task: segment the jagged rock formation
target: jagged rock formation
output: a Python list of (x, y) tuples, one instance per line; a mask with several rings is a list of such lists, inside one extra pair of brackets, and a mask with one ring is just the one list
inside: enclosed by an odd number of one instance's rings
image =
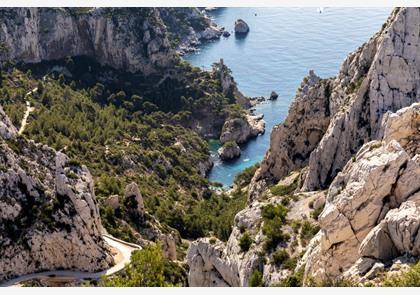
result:
[[(420, 227), (420, 221), (418, 213), (420, 209), (420, 166), (419, 155), (411, 153), (413, 144), (418, 148), (420, 131), (420, 102), (409, 107), (402, 109), (395, 114), (387, 114), (384, 119), (380, 133), (385, 135), (383, 141), (373, 141), (363, 145), (355, 157), (347, 163), (342, 172), (338, 174), (330, 186), (326, 200), (325, 208), (319, 218), (321, 230), (313, 241), (303, 258), (302, 265), (305, 264), (305, 272), (307, 276), (323, 279), (337, 278), (347, 271), (347, 275), (371, 278), (373, 273), (368, 273), (376, 263), (382, 263), (388, 266), (392, 264), (392, 260), (402, 255), (418, 256), (420, 252), (420, 237), (417, 232)], [(408, 123), (407, 128), (400, 128)], [(408, 153), (404, 148), (408, 147)]]
[(308, 76), (303, 80), (295, 98), (289, 109), (289, 114), (284, 123), (274, 127), (271, 134), (270, 143), (270, 147), (255, 176), (250, 188), (251, 198), (254, 198), (267, 188), (266, 182), (271, 184), (286, 176), (289, 172), (303, 167), (307, 165), (310, 154), (317, 146), (328, 127), (330, 116), (329, 100), (330, 86), (330, 82), (326, 80), (322, 80), (311, 70)]
[(208, 41), (221, 38), (220, 37), (224, 32), (223, 28), (218, 27), (206, 14), (205, 11), (201, 11), (197, 8), (191, 7), (179, 7), (173, 8), (167, 7), (159, 8), (160, 15), (172, 37), (171, 38), (176, 44), (177, 52), (182, 55), (188, 52), (196, 51), (199, 44), (204, 41)]
[(223, 146), (218, 149), (218, 153), (219, 157), (223, 160), (230, 160), (238, 157), (241, 155), (241, 151), (239, 146), (238, 146), (236, 142), (232, 141), (228, 141), (230, 142), (226, 142)]
[(0, 12), (0, 44), (2, 49), (0, 53), (0, 62), (11, 61), (20, 61), (30, 63), (36, 63), (42, 61), (60, 59), (70, 56), (78, 56), (82, 55), (92, 57), (101, 64), (133, 72), (139, 71), (146, 75), (156, 72), (159, 68), (166, 67), (171, 64), (175, 56), (166, 35), (165, 27), (160, 17), (158, 9), (152, 8), (94, 8), (90, 9), (76, 8), (2, 8)]
[(135, 182), (133, 182), (126, 186), (124, 194), (124, 202), (127, 208), (129, 208), (129, 213), (132, 217), (133, 218), (138, 219), (142, 219), (144, 215), (144, 205), (143, 198), (137, 185)]
[[(346, 59), (336, 79), (322, 80), (312, 72), (302, 83), (285, 122), (273, 130), (270, 149), (249, 187), (250, 195), (247, 208), (237, 214), (231, 236), (226, 244), (209, 239), (201, 239), (192, 243), (188, 253), (187, 260), (190, 267), (190, 284), (194, 286), (246, 286), (254, 269), (262, 272), (265, 285), (272, 285), (287, 276), (287, 271), (255, 256), (260, 250), (264, 235), (261, 230), (266, 221), (261, 219), (261, 208), (267, 204), (281, 202), (282, 198), (272, 196), (273, 187), (284, 192), (288, 186), (283, 185), (292, 171), (299, 170), (298, 185), (303, 191), (329, 187), (327, 196), (321, 190), (294, 194), (300, 198), (289, 206), (288, 218), (309, 220), (307, 206), (316, 211), (323, 210), (318, 219), (320, 230), (309, 244), (296, 243), (296, 232), (289, 232), (292, 240), (276, 246), (289, 250), (293, 243), (299, 249), (307, 249), (294, 270), (304, 269), (305, 279), (326, 280), (350, 277), (360, 282), (370, 281), (378, 285), (378, 273), (401, 269), (403, 265), (417, 260), (420, 252), (419, 220), (420, 196), (420, 159), (419, 155), (420, 129), (419, 77), (420, 61), (418, 52), (420, 23), (420, 8), (395, 9), (382, 31)], [(239, 244), (243, 231), (249, 232), (253, 241), (248, 251), (241, 251)], [(265, 256), (271, 260), (271, 254)], [(284, 230), (284, 225), (277, 230)], [(268, 189), (273, 183), (277, 185)]]
[[(356, 51), (348, 56), (335, 79), (321, 80), (308, 87), (313, 91), (304, 99), (325, 105), (312, 115), (307, 115), (307, 109), (303, 108), (297, 109), (296, 104), (304, 105), (298, 92), (296, 100), (290, 109), (289, 115), (284, 124), (276, 127), (273, 132), (269, 151), (254, 178), (250, 196), (256, 195), (266, 182), (272, 183), (280, 179), (296, 168), (308, 165), (308, 171), (302, 190), (312, 190), (326, 187), (363, 144), (379, 137), (380, 124), (383, 116), (387, 111), (396, 111), (420, 100), (420, 76), (419, 72), (420, 58), (419, 52), (420, 8), (402, 8), (395, 9), (381, 31)], [(300, 118), (299, 127), (310, 131), (304, 137), (312, 136), (313, 142), (306, 146), (302, 146), (303, 138), (293, 131), (298, 121), (296, 117)], [(317, 124), (315, 133), (311, 132), (314, 121), (321, 121), (323, 124)], [(323, 84), (328, 85), (323, 94), (319, 92)], [(295, 149), (303, 151), (298, 153), (290, 152)], [(287, 139), (289, 144), (283, 143)]]
[[(84, 271), (99, 271), (108, 267), (114, 262), (102, 238), (103, 230), (93, 190), (93, 182), (92, 177), (87, 168), (69, 160), (67, 156), (44, 145), (28, 141), (20, 137), (16, 138), (16, 129), (12, 127), (2, 131), (0, 147), (0, 180), (1, 184), (0, 205), (0, 280), (24, 274), (45, 270), (60, 269), (76, 269)], [(9, 126), (9, 121), (3, 115), (2, 126)], [(0, 114), (4, 113), (0, 106)]]
[(258, 136), (260, 134), (264, 133), (265, 129), (265, 123), (262, 115), (258, 115), (254, 116), (250, 115), (246, 115), (244, 116), (227, 120), (223, 126), (222, 131), (220, 138), (220, 143), (225, 143), (231, 141), (233, 141), (239, 144), (247, 142), (250, 138)]
[[(256, 221), (261, 219), (261, 204), (256, 204), (238, 213), (235, 217), (235, 225), (228, 241), (225, 245), (222, 241), (210, 242), (210, 238), (202, 238), (191, 243), (187, 255), (187, 262), (190, 268), (189, 275), (189, 285), (193, 287), (196, 286), (218, 287), (227, 286), (248, 286), (250, 276), (255, 269), (259, 269), (260, 265), (260, 260), (257, 254), (257, 250), (254, 249), (242, 254), (239, 244), (241, 233), (240, 227), (244, 228), (253, 234), (258, 235), (259, 228)], [(260, 238), (261, 240), (261, 233), (259, 233)]]

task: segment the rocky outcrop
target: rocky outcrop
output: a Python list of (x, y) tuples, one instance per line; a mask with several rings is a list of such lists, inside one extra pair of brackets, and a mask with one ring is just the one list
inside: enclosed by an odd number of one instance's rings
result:
[(29, 63), (60, 59), (70, 56), (89, 56), (101, 64), (133, 72), (141, 72), (146, 75), (153, 73), (173, 63), (174, 54), (166, 35), (165, 27), (159, 15), (158, 9), (152, 8), (93, 8), (88, 10), (81, 8), (1, 8), (0, 13), (0, 43), (3, 48), (0, 52), (0, 62), (13, 60)]
[[(389, 114), (384, 118), (382, 126), (386, 129), (380, 131), (384, 136), (383, 141), (373, 141), (364, 145), (353, 159), (348, 162), (342, 171), (336, 176), (329, 189), (324, 210), (319, 218), (321, 230), (316, 238), (312, 241), (313, 247), (306, 252), (302, 264), (306, 264), (305, 270), (306, 276), (324, 279), (336, 278), (341, 276), (346, 272), (352, 276), (364, 276), (373, 277), (372, 273), (367, 274), (377, 262), (388, 264), (394, 259), (401, 255), (418, 256), (420, 249), (418, 230), (420, 226), (418, 215), (420, 203), (420, 163), (418, 155), (410, 155), (403, 147), (414, 137), (418, 137), (420, 122), (420, 104), (417, 103), (394, 114)], [(403, 123), (408, 123), (408, 129), (400, 129)], [(418, 140), (414, 143), (418, 146)]]
[(138, 219), (142, 220), (144, 215), (144, 205), (143, 198), (137, 185), (134, 181), (126, 186), (124, 194), (124, 202), (125, 206), (129, 209), (128, 214), (130, 214), (132, 219)]
[[(67, 156), (44, 145), (18, 138), (9, 138), (6, 142), (2, 137), (0, 145), (0, 180), (1, 184), (0, 195), (0, 281), (16, 276), (45, 270), (62, 269), (74, 269), (91, 272), (103, 270), (112, 264), (113, 260), (102, 237), (103, 230), (94, 194), (92, 177), (87, 168), (69, 160)], [(12, 134), (16, 132), (13, 126), (6, 134)]]
[(303, 80), (295, 98), (290, 106), (288, 115), (284, 123), (278, 125), (273, 128), (270, 139), (270, 146), (260, 167), (257, 171), (251, 184), (250, 191), (250, 195), (251, 199), (256, 198), (260, 193), (266, 189), (268, 184), (272, 184), (286, 176), (291, 171), (302, 168), (308, 164), (310, 154), (316, 147), (328, 128), (330, 113), (329, 99), (331, 83), (326, 80), (322, 80), (311, 70), (308, 76)]
[(182, 55), (188, 52), (196, 51), (198, 46), (203, 42), (218, 39), (224, 33), (224, 29), (220, 27), (211, 20), (204, 11), (200, 11), (198, 8), (192, 7), (164, 7), (158, 8), (161, 17), (171, 35), (171, 39), (176, 43), (177, 52)]
[(277, 99), (279, 95), (274, 91), (272, 91), (270, 95), (269, 100), (277, 100)]
[(219, 157), (223, 160), (231, 160), (240, 156), (241, 155), (241, 151), (239, 146), (238, 146), (236, 142), (232, 141), (227, 141), (223, 146), (218, 149), (218, 153)]
[(5, 139), (9, 139), (14, 137), (17, 135), (18, 131), (9, 118), (6, 114), (1, 106), (0, 107), (0, 137), (4, 138)]
[(249, 31), (250, 30), (248, 25), (244, 20), (240, 19), (239, 19), (235, 21), (234, 30), (236, 35), (237, 34), (247, 34)]
[[(253, 187), (263, 187), (257, 181), (268, 182), (277, 181), (298, 167), (308, 165), (308, 171), (302, 190), (313, 190), (327, 187), (338, 173), (363, 144), (380, 137), (379, 131), (382, 118), (387, 111), (394, 112), (415, 102), (420, 100), (420, 76), (419, 72), (420, 58), (418, 51), (420, 44), (418, 36), (420, 28), (420, 8), (402, 8), (395, 9), (382, 30), (355, 52), (349, 55), (343, 64), (337, 77), (326, 81), (321, 79), (313, 85), (311, 89), (321, 89), (323, 83), (328, 86), (323, 93), (306, 96), (307, 99), (319, 98), (325, 103), (323, 108), (316, 107), (315, 113), (306, 117), (306, 112), (299, 114), (294, 102), (290, 108), (289, 114), (284, 124), (274, 127), (269, 150), (253, 181)], [(315, 134), (311, 133), (314, 141), (306, 146), (302, 146), (302, 137), (293, 134), (295, 128), (309, 129), (315, 120), (323, 123), (317, 124)], [(289, 152), (294, 149), (303, 151), (298, 153)], [(297, 124), (295, 117), (302, 117)], [(288, 140), (289, 144), (285, 145), (284, 140)], [(300, 99), (299, 92), (296, 100)]]
[(204, 287), (248, 286), (250, 277), (253, 271), (260, 268), (261, 262), (257, 254), (258, 249), (253, 247), (246, 253), (242, 252), (239, 245), (239, 241), (242, 234), (240, 228), (244, 228), (253, 235), (259, 236), (261, 241), (261, 233), (259, 233), (259, 228), (256, 221), (260, 220), (261, 216), (261, 204), (257, 204), (238, 213), (235, 218), (235, 224), (230, 237), (226, 244), (214, 238), (205, 238), (199, 239), (191, 243), (187, 253), (187, 261), (190, 270), (188, 279), (190, 286), (195, 287), (199, 286)]
[(227, 120), (224, 125), (222, 129), (222, 133), (220, 137), (221, 143), (225, 143), (231, 141), (233, 141), (239, 144), (247, 142), (250, 138), (258, 136), (260, 134), (264, 133), (265, 129), (265, 123), (262, 115), (258, 115), (254, 116), (250, 115), (245, 115), (243, 116)]

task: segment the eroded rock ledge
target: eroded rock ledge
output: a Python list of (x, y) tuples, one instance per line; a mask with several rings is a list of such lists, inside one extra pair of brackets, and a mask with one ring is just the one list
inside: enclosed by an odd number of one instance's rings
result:
[[(381, 263), (386, 267), (392, 265), (394, 259), (405, 255), (417, 257), (420, 253), (420, 237), (417, 232), (420, 227), (420, 221), (418, 213), (420, 209), (420, 163), (418, 154), (413, 155), (403, 147), (411, 148), (414, 143), (418, 149), (419, 141), (412, 142), (412, 137), (419, 137), (420, 115), (420, 104), (418, 103), (401, 110), (395, 114), (389, 114), (383, 121), (381, 133), (386, 135), (382, 141), (372, 141), (364, 145), (352, 160), (348, 162), (332, 183), (329, 189), (324, 210), (319, 218), (321, 229), (303, 258), (302, 263), (305, 267), (306, 276), (322, 279), (334, 279), (343, 275), (362, 277), (366, 275), (376, 263)], [(405, 129), (398, 128), (404, 123), (410, 122)]]

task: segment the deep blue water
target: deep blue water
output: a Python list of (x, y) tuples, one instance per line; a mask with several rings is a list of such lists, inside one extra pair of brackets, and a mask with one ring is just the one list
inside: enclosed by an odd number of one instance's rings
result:
[(235, 19), (242, 18), (250, 25), (250, 32), (245, 38), (237, 39), (233, 33), (230, 37), (202, 45), (199, 52), (183, 57), (196, 66), (208, 68), (222, 57), (226, 65), (230, 67), (241, 91), (248, 96), (268, 96), (273, 89), (280, 95), (276, 102), (268, 102), (257, 106), (257, 113), (263, 113), (266, 124), (266, 133), (242, 146), (242, 156), (235, 161), (226, 163), (220, 161), (216, 154), (218, 142), (209, 142), (215, 164), (209, 175), (210, 180), (222, 183), (226, 186), (231, 185), (237, 173), (263, 159), (265, 153), (268, 148), (272, 127), (284, 120), (287, 115), (288, 107), (301, 81), (310, 69), (314, 69), (316, 74), (324, 78), (336, 75), (347, 54), (356, 49), (369, 39), (375, 32), (379, 31), (392, 9), (388, 8), (325, 8), (321, 14), (316, 8), (223, 8), (210, 13), (211, 17), (220, 25), (225, 27), (228, 31), (233, 31)]

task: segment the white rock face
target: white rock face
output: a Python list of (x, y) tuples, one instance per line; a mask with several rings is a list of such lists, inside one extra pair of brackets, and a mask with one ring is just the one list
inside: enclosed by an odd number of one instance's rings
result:
[(239, 240), (242, 234), (239, 228), (244, 228), (253, 236), (256, 243), (261, 239), (261, 235), (259, 227), (256, 222), (261, 218), (261, 210), (262, 204), (256, 203), (251, 206), (238, 213), (235, 217), (235, 225), (227, 243), (226, 244), (220, 241), (211, 242), (209, 238), (205, 238), (199, 239), (191, 243), (187, 253), (187, 262), (190, 268), (189, 275), (189, 285), (194, 287), (201, 286), (205, 287), (228, 286), (248, 286), (250, 277), (253, 271), (260, 268), (262, 265), (261, 261), (257, 254), (257, 250), (262, 248), (253, 244), (247, 253), (242, 253), (239, 244)]
[[(355, 52), (350, 54), (342, 65), (338, 76), (334, 79), (316, 81), (308, 86), (310, 90), (306, 96), (299, 93), (290, 108), (288, 117), (284, 123), (274, 128), (269, 149), (259, 171), (256, 174), (251, 186), (251, 196), (259, 194), (257, 188), (263, 189), (266, 182), (271, 183), (275, 182), (297, 168), (308, 165), (308, 172), (302, 188), (309, 191), (327, 187), (348, 161), (364, 144), (372, 140), (381, 138), (380, 133), (382, 118), (388, 111), (394, 112), (420, 100), (420, 53), (418, 49), (420, 45), (419, 33), (420, 29), (420, 8), (401, 8), (394, 11), (382, 30)], [(306, 106), (312, 103), (316, 103), (316, 110), (311, 113)], [(323, 83), (328, 86), (323, 89), (325, 93), (320, 92)], [(309, 143), (303, 141), (307, 138), (313, 138)], [(302, 129), (304, 136), (299, 134)]]
[(1, 105), (0, 108), (0, 136), (3, 138), (8, 139), (12, 138), (16, 136), (18, 132), (16, 128), (12, 123), (11, 121), (5, 113)]
[(42, 61), (82, 55), (89, 56), (95, 59), (101, 64), (133, 72), (139, 71), (147, 75), (156, 71), (157, 68), (166, 66), (172, 61), (173, 55), (169, 42), (164, 33), (164, 26), (156, 9), (127, 9), (97, 8), (85, 13), (80, 13), (62, 8), (2, 8), (0, 18), (0, 42), (7, 48), (0, 53), (0, 61), (14, 60), (33, 63)]
[(0, 145), (0, 181), (1, 185), (0, 194), (0, 281), (19, 275), (45, 270), (62, 269), (74, 269), (91, 272), (102, 270), (108, 267), (114, 262), (102, 238), (103, 230), (94, 194), (92, 177), (88, 170), (85, 166), (69, 165), (67, 156), (44, 145), (37, 144), (18, 137), (13, 146), (13, 150), (2, 138)]
[(239, 144), (247, 142), (250, 138), (258, 136), (260, 134), (265, 132), (265, 123), (261, 115), (251, 116), (253, 115), (245, 115), (244, 117), (236, 118), (228, 120), (224, 124), (222, 129), (222, 133), (220, 137), (220, 141), (222, 144), (231, 141), (233, 141)]
[(329, 123), (329, 102), (330, 82), (321, 79), (311, 70), (308, 76), (303, 80), (296, 96), (289, 109), (289, 113), (284, 123), (274, 127), (271, 134), (270, 142), (270, 146), (261, 164), (260, 168), (256, 173), (250, 187), (250, 195), (252, 199), (259, 195), (266, 187), (263, 182), (274, 183), (286, 176), (292, 171), (303, 167), (307, 165), (311, 153), (317, 146), (323, 135), (324, 135)]
[[(394, 114), (390, 114), (384, 120), (382, 133), (386, 135), (384, 141), (373, 141), (364, 145), (353, 159), (348, 162), (342, 171), (336, 176), (329, 189), (324, 210), (318, 219), (322, 229), (313, 241), (314, 247), (307, 250), (302, 264), (306, 264), (305, 272), (307, 276), (324, 279), (329, 278), (336, 278), (344, 274), (361, 277), (366, 275), (367, 280), (375, 275), (377, 268), (368, 273), (376, 262), (389, 262), (401, 255), (419, 256), (420, 237), (417, 232), (420, 227), (419, 211), (420, 201), (420, 167), (417, 156), (412, 157), (402, 146), (399, 142), (404, 143), (410, 142), (408, 139), (419, 135), (418, 127), (399, 131), (403, 123), (408, 123), (408, 126), (420, 126), (419, 104), (417, 103)], [(418, 140), (415, 145), (420, 145)]]

